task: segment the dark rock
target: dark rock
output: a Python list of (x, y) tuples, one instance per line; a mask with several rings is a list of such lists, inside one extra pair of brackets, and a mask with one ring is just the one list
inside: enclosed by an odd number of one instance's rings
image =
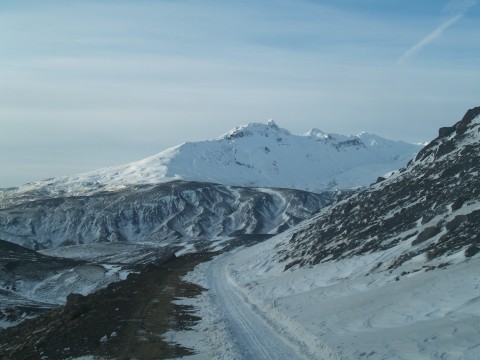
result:
[(72, 293), (67, 296), (67, 300), (66, 304), (64, 308), (64, 315), (71, 319), (74, 319), (86, 313), (91, 310), (92, 305), (87, 303), (87, 297), (76, 293)]
[(469, 109), (466, 113), (462, 119), (457, 125), (457, 130), (462, 131), (467, 127), (468, 127), (473, 120), (480, 115), (480, 107), (474, 107), (476, 108)]
[(436, 157), (440, 157), (449, 153), (455, 150), (456, 148), (455, 144), (452, 142), (448, 142), (446, 143), (440, 144), (437, 151), (435, 155)]
[(465, 252), (465, 257), (471, 257), (475, 255), (480, 252), (480, 248), (479, 247), (475, 245), (472, 245), (466, 249)]
[(465, 215), (458, 215), (452, 220), (448, 223), (446, 225), (446, 229), (449, 231), (451, 231), (455, 229), (460, 226), (463, 222), (467, 221), (467, 216)]
[(463, 206), (465, 200), (463, 196), (461, 196), (457, 198), (452, 205), (452, 211), (455, 211), (459, 209)]
[(476, 210), (472, 212), (468, 214), (467, 213), (467, 218), (468, 222), (473, 223), (471, 224), (475, 224), (478, 226), (480, 223), (480, 210)]
[(446, 137), (453, 133), (455, 130), (455, 126), (450, 126), (452, 127), (441, 127), (439, 130), (439, 137)]

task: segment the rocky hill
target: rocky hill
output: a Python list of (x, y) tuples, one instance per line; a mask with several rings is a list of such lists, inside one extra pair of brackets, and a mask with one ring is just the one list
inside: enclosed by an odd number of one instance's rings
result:
[(173, 181), (163, 184), (130, 186), (118, 191), (99, 192), (89, 196), (71, 196), (53, 197), (36, 194), (29, 198), (24, 195), (10, 198), (0, 211), (0, 238), (33, 249), (41, 249), (98, 242), (148, 242), (191, 249), (203, 250), (214, 247), (220, 242), (245, 234), (276, 234), (311, 216), (325, 206), (337, 200), (343, 193), (339, 191), (327, 191), (320, 194), (296, 190), (280, 189), (256, 189), (232, 187), (208, 183)]
[(404, 264), (410, 265), (410, 271), (418, 271), (425, 268), (443, 266), (470, 258), (480, 252), (480, 160), (480, 106), (468, 111), (460, 122), (451, 127), (440, 129), (439, 136), (427, 145), (408, 166), (389, 179), (381, 179), (375, 184), (324, 210), (306, 225), (293, 232), (288, 241), (277, 245), (277, 259), (285, 263), (285, 268), (310, 266), (320, 263), (343, 259), (376, 252), (384, 252), (386, 256), (382, 262), (374, 264), (371, 271), (393, 270)]

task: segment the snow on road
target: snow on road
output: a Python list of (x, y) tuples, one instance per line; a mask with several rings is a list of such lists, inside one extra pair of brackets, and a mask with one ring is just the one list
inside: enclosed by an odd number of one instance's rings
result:
[(223, 256), (210, 266), (207, 273), (207, 282), (211, 292), (215, 294), (215, 304), (223, 313), (224, 319), (228, 323), (230, 332), (234, 336), (238, 352), (242, 354), (241, 358), (250, 359), (299, 359), (308, 357), (302, 356), (298, 347), (288, 339), (278, 333), (278, 329), (272, 328), (261, 316), (261, 312), (255, 306), (242, 296), (228, 275), (228, 256)]
[(167, 340), (179, 342), (184, 346), (193, 348), (200, 353), (190, 359), (312, 359), (323, 359), (314, 340), (302, 333), (301, 329), (283, 321), (275, 316), (274, 305), (272, 301), (263, 302), (258, 299), (249, 298), (247, 289), (238, 287), (232, 276), (234, 269), (230, 268), (230, 261), (236, 252), (232, 252), (218, 257), (210, 262), (202, 264), (192, 273), (188, 275), (187, 280), (200, 284), (210, 290), (196, 299), (183, 299), (179, 301), (184, 304), (192, 304), (198, 307), (202, 322), (195, 328), (196, 332), (171, 333), (167, 334)]

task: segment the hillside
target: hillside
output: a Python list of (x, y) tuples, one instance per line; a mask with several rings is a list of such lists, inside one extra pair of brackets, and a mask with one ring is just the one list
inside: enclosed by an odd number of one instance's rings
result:
[(179, 249), (200, 251), (213, 248), (220, 244), (226, 245), (232, 239), (250, 234), (277, 234), (311, 216), (325, 206), (345, 195), (339, 191), (326, 191), (321, 194), (289, 189), (254, 189), (195, 182), (173, 181), (162, 184), (129, 186), (117, 191), (100, 192), (87, 196), (74, 196), (31, 198), (27, 202), (23, 196), (0, 209), (0, 238), (33, 249), (55, 248), (59, 246), (76, 245), (95, 243), (146, 242), (163, 246), (175, 246)]
[(423, 149), (410, 164), (407, 169), (352, 196), (326, 210), (312, 220), (309, 225), (293, 233), (289, 242), (278, 248), (280, 259), (288, 268), (292, 266), (311, 266), (322, 262), (347, 258), (380, 251), (389, 251), (390, 257), (371, 271), (380, 271), (394, 269), (409, 261), (414, 266), (416, 261), (421, 267), (426, 260), (445, 263), (454, 262), (473, 256), (479, 252), (480, 196), (479, 158), (480, 150), (480, 107), (468, 111), (462, 120), (451, 127), (440, 129), (439, 136)]

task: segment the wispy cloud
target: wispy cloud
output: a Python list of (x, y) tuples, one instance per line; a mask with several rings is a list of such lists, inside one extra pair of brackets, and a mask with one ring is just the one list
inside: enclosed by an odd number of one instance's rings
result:
[(470, 8), (476, 4), (476, 0), (453, 0), (448, 2), (443, 10), (451, 14), (451, 17), (440, 25), (430, 33), (418, 42), (412, 46), (406, 51), (398, 58), (397, 63), (400, 64), (404, 63), (419, 52), (426, 46), (434, 40), (438, 38), (442, 35), (444, 31), (459, 21), (465, 14)]

